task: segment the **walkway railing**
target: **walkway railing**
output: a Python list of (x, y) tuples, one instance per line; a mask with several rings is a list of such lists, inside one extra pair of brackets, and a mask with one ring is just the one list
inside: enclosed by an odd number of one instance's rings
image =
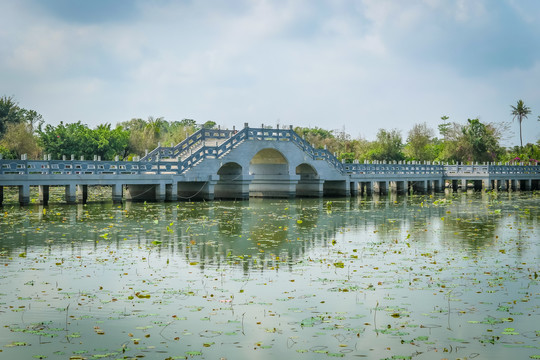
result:
[(444, 165), (434, 164), (415, 164), (411, 163), (409, 164), (387, 163), (389, 164), (343, 164), (345, 172), (349, 174), (362, 175), (397, 175), (401, 176), (412, 175), (429, 175), (442, 176), (444, 172)]
[(0, 175), (78, 175), (82, 176), (87, 175), (116, 175), (167, 174), (165, 173), (174, 174), (178, 173), (178, 164), (173, 162), (113, 161), (89, 161), (67, 160), (0, 160)]

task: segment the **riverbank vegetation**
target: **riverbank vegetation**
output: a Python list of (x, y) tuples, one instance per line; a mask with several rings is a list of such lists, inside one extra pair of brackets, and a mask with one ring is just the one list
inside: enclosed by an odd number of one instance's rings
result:
[[(131, 160), (135, 156), (140, 156), (160, 145), (167, 146), (178, 143), (201, 128), (215, 128), (217, 124), (211, 121), (200, 124), (192, 119), (184, 119), (180, 121), (169, 121), (161, 117), (136, 118), (113, 125), (108, 123), (101, 124), (94, 128), (80, 122), (56, 125), (46, 124), (41, 115), (35, 111), (22, 108), (13, 97), (3, 96), (0, 100), (0, 154), (5, 158), (17, 158), (26, 153), (29, 159), (38, 159), (49, 153), (53, 159), (60, 159), (64, 156), (91, 159), (96, 155), (105, 160), (111, 160), (117, 157), (123, 160)], [(470, 163), (471, 162), (520, 162), (536, 164), (540, 157), (540, 139), (533, 143), (506, 148), (500, 144), (510, 129), (510, 123), (487, 123), (475, 118), (460, 122), (454, 122), (444, 115), (437, 129), (430, 128), (425, 122), (414, 124), (406, 134), (397, 129), (380, 129), (373, 141), (360, 137), (355, 138), (343, 131), (318, 128), (296, 127), (295, 131), (316, 148), (326, 148), (344, 162), (381, 160), (392, 161), (433, 161)], [(518, 121), (521, 135), (521, 123), (532, 112), (520, 99), (509, 113)]]

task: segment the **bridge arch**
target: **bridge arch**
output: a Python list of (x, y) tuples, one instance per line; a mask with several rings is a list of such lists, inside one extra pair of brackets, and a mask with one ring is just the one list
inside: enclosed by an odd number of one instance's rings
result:
[(315, 168), (311, 165), (307, 163), (302, 163), (296, 167), (296, 173), (300, 178), (296, 186), (296, 195), (302, 197), (321, 197), (323, 194), (323, 185), (324, 181), (320, 179), (319, 175)]
[(239, 164), (235, 162), (228, 162), (224, 164), (218, 169), (217, 174), (220, 175), (220, 179), (224, 177), (229, 178), (243, 174), (242, 173), (242, 166)]
[(249, 174), (253, 177), (249, 188), (249, 195), (255, 197), (294, 197), (296, 194), (296, 185), (298, 176), (289, 174), (289, 162), (282, 152), (274, 148), (263, 148), (256, 153), (251, 159), (249, 166)]
[(300, 176), (300, 180), (308, 179), (312, 179), (319, 178), (319, 176), (315, 168), (311, 165), (307, 163), (302, 163), (296, 167), (296, 174)]
[(256, 153), (252, 158), (250, 162), (249, 169), (250, 175), (258, 176), (273, 175), (288, 175), (289, 173), (288, 161), (284, 155), (279, 151), (275, 149), (271, 148), (264, 148)]
[(245, 199), (249, 198), (249, 181), (244, 178), (242, 166), (236, 162), (228, 162), (221, 165), (217, 172), (219, 179), (216, 184), (214, 189), (216, 198), (227, 199)]

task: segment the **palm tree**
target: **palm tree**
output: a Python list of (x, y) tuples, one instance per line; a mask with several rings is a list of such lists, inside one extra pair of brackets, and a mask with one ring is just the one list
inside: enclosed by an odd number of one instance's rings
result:
[(511, 105), (512, 111), (511, 115), (515, 115), (514, 116), (513, 120), (517, 118), (519, 122), (520, 132), (520, 142), (521, 148), (523, 147), (522, 142), (522, 130), (521, 126), (523, 118), (527, 118), (527, 115), (531, 113), (531, 109), (525, 105), (522, 99), (518, 100), (516, 107)]

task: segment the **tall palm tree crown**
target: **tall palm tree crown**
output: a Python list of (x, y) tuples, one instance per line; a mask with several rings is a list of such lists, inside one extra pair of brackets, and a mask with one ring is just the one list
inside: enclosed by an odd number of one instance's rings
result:
[(525, 105), (523, 101), (519, 99), (516, 106), (511, 105), (512, 110), (511, 114), (514, 115), (513, 119), (518, 119), (520, 130), (520, 143), (521, 147), (523, 147), (522, 142), (522, 130), (521, 126), (523, 118), (527, 118), (527, 115), (531, 113), (531, 109)]

